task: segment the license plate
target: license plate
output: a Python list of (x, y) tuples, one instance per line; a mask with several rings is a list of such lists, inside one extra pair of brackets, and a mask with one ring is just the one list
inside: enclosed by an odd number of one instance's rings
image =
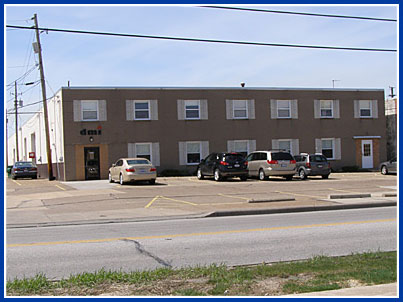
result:
[(28, 172), (28, 170), (26, 169), (24, 169), (24, 172)]
[(235, 164), (235, 165), (233, 166), (237, 168), (241, 166), (239, 164)]
[(281, 164), (281, 167), (287, 167), (287, 164)]
[(145, 173), (146, 171), (146, 169), (139, 169), (139, 173)]
[(321, 165), (316, 166), (319, 168), (320, 168), (324, 167)]

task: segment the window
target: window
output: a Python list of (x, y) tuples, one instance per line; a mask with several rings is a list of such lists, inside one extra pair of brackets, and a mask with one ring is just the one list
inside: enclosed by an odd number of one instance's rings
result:
[(134, 104), (134, 119), (137, 120), (149, 120), (150, 118), (150, 102), (148, 101), (135, 101)]
[(332, 118), (333, 116), (333, 101), (331, 100), (320, 100), (320, 117), (323, 118)]
[(291, 141), (289, 140), (279, 140), (278, 143), (279, 149), (282, 150), (286, 151), (291, 153)]
[(248, 141), (234, 141), (234, 152), (236, 152), (240, 153), (244, 156), (247, 156), (248, 152), (249, 154)]
[(97, 121), (98, 119), (98, 101), (94, 100), (94, 101), (87, 100), (85, 101), (81, 101), (81, 105), (82, 121)]
[(247, 100), (233, 100), (233, 118), (236, 119), (247, 119), (248, 117), (248, 107)]
[(135, 144), (135, 151), (136, 157), (139, 157), (149, 159), (147, 160), (151, 161), (151, 144), (149, 143), (139, 143)]
[(289, 100), (277, 100), (277, 117), (280, 118), (290, 118), (291, 116), (291, 105)]
[(372, 117), (372, 102), (369, 100), (360, 100), (359, 103), (359, 111), (360, 117)]
[(334, 157), (334, 144), (333, 139), (322, 139), (322, 151), (321, 153), (328, 159), (333, 159)]
[(201, 146), (200, 142), (187, 142), (186, 145), (186, 163), (190, 165), (200, 163), (201, 157)]
[(198, 100), (185, 100), (185, 118), (188, 119), (200, 119), (200, 101)]

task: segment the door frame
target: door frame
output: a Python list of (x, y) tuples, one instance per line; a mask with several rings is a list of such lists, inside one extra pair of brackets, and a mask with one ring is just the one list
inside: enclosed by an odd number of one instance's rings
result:
[[(98, 180), (101, 178), (100, 167), (100, 147), (98, 146), (94, 146), (92, 147), (84, 147), (84, 170), (85, 180), (95, 179), (99, 179)], [(89, 178), (87, 174), (87, 164), (86, 166), (87, 160), (87, 152), (93, 151), (91, 150), (95, 151), (96, 154), (97, 152), (97, 156), (95, 156), (98, 160), (97, 159), (98, 176), (95, 178)]]
[[(370, 169), (374, 168), (374, 155), (373, 140), (362, 140), (361, 143), (361, 165), (363, 169)], [(370, 156), (364, 156), (364, 145), (370, 145)]]

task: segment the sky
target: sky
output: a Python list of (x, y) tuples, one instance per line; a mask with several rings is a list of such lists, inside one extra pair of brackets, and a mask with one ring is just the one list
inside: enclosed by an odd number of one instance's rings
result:
[[(394, 87), (397, 95), (398, 73), (398, 52), (380, 52), (312, 49), (220, 44), (102, 36), (49, 32), (43, 32), (40, 36), (48, 98), (66, 85), (76, 86), (115, 87), (239, 87), (242, 81), (246, 87), (307, 88), (322, 88), (385, 89), (385, 98), (390, 94), (390, 86)], [(174, 5), (79, 6), (45, 5), (38, 6), (24, 5), (6, 5), (4, 11), (6, 25), (33, 26), (32, 16), (37, 13), (39, 27), (163, 36), (272, 43), (367, 48), (398, 49), (398, 22), (388, 22), (303, 16), (217, 9), (188, 5), (184, 6)], [(39, 70), (35, 66), (38, 60), (31, 47), (35, 39), (33, 30), (5, 29), (5, 110), (14, 107), (14, 84), (17, 80), (18, 98), (24, 102), (20, 112), (31, 112), (39, 110), (39, 105), (26, 106), (42, 100), (39, 82)], [(233, 7), (257, 8), (261, 9), (398, 19), (397, 5), (356, 5), (288, 6), (258, 5), (251, 6), (238, 4)], [(13, 133), (14, 116), (9, 115), (9, 136)], [(20, 118), (22, 123), (30, 116), (22, 114)], [(32, 86), (23, 85), (30, 82), (36, 82)]]

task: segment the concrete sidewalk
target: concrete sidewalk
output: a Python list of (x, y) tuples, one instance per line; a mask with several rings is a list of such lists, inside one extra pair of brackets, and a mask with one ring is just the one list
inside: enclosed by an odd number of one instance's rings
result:
[(363, 286), (359, 287), (347, 288), (337, 290), (333, 290), (317, 292), (308, 293), (291, 295), (283, 296), (286, 297), (398, 297), (398, 283), (392, 283), (390, 284), (385, 284), (369, 286)]

